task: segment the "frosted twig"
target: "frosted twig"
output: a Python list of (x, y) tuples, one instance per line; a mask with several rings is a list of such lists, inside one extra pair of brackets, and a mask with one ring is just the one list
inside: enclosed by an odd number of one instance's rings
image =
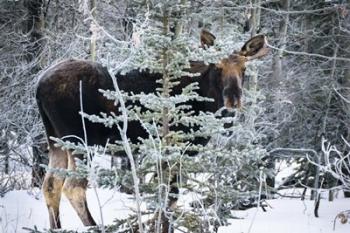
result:
[(341, 57), (327, 56), (320, 54), (311, 53), (295, 51), (285, 50), (287, 49), (281, 49), (272, 45), (268, 43), (267, 42), (267, 46), (275, 50), (286, 53), (296, 55), (307, 56), (312, 57), (316, 57), (327, 60), (334, 60), (350, 62), (350, 58)]
[[(84, 143), (87, 153), (87, 159), (88, 167), (90, 168), (90, 172), (93, 168), (91, 168), (92, 157), (90, 156), (90, 152), (91, 152), (88, 146), (88, 142), (86, 129), (85, 120), (83, 114), (80, 114), (81, 116), (83, 128), (84, 136)], [(101, 223), (101, 232), (104, 233), (105, 233), (104, 219), (103, 216), (102, 207), (98, 193), (95, 184), (93, 184), (93, 188), (98, 204), (100, 217)], [(80, 98), (80, 106), (81, 112), (84, 112), (83, 106), (82, 89), (82, 81), (79, 82)]]
[(139, 179), (137, 176), (135, 162), (127, 135), (128, 119), (127, 109), (115, 77), (114, 75), (110, 75), (112, 79), (113, 83), (117, 96), (122, 114), (123, 120), (123, 125), (122, 129), (117, 123), (118, 130), (120, 134), (123, 144), (123, 146), (129, 160), (131, 166), (131, 170), (134, 186), (135, 195), (137, 211), (138, 221), (139, 233), (143, 233), (143, 229), (141, 211), (141, 201), (142, 203), (139, 187)]

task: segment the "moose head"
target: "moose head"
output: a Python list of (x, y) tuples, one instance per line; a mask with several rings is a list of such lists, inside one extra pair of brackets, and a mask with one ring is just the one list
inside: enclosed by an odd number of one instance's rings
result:
[[(240, 109), (242, 105), (241, 100), (244, 77), (246, 63), (250, 61), (264, 56), (268, 53), (267, 42), (266, 36), (262, 35), (257, 35), (246, 42), (242, 47), (240, 51), (235, 51), (227, 57), (220, 60), (215, 66), (217, 70), (216, 75), (212, 75), (210, 78), (213, 87), (217, 89), (216, 91), (221, 92), (222, 97), (218, 104), (225, 107), (229, 110), (236, 108)], [(214, 45), (216, 37), (207, 30), (203, 29), (200, 36), (201, 44), (202, 48), (206, 48)]]

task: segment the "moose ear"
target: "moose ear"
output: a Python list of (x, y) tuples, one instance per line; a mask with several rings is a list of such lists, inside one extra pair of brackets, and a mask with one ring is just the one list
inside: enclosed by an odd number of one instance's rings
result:
[(258, 35), (254, 37), (253, 37), (244, 44), (239, 53), (239, 55), (247, 57), (248, 60), (251, 60), (255, 58), (261, 57), (265, 55), (266, 55), (269, 50), (267, 47), (267, 40), (265, 35)]
[(214, 42), (216, 38), (214, 35), (207, 30), (206, 29), (202, 29), (200, 36), (200, 39), (202, 48), (204, 48), (209, 47), (214, 45)]

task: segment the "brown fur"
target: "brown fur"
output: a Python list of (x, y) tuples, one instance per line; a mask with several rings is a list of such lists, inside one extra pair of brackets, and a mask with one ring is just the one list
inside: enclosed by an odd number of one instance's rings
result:
[[(68, 199), (75, 210), (85, 226), (90, 226), (97, 225), (92, 217), (87, 204), (86, 195), (86, 190), (88, 182), (86, 178), (81, 178), (69, 177), (65, 179), (65, 181), (62, 190)], [(73, 155), (70, 153), (68, 153), (68, 170), (75, 171), (76, 169), (75, 158), (83, 159), (78, 155)]]
[(222, 85), (227, 87), (231, 90), (230, 93), (235, 93), (232, 95), (224, 95), (224, 104), (226, 108), (231, 109), (236, 108), (241, 109), (241, 98), (243, 86), (244, 79), (245, 63), (247, 61), (246, 57), (237, 54), (233, 54), (228, 57), (222, 60), (216, 66), (221, 70), (222, 74), (221, 79)]
[[(61, 226), (59, 215), (59, 208), (61, 196), (62, 189), (64, 182), (64, 178), (59, 176), (52, 172), (48, 172), (45, 176), (42, 188), (48, 209), (49, 213), (49, 219), (51, 228), (60, 228)], [(67, 156), (66, 152), (60, 149), (56, 148), (50, 148), (49, 153), (49, 168), (58, 168), (67, 169)]]

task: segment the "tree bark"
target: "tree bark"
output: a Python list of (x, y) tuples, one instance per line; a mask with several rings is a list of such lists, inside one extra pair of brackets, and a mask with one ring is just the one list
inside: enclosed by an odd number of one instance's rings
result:
[[(30, 37), (27, 50), (26, 59), (28, 63), (32, 62), (39, 57), (44, 45), (43, 37), (44, 21), (43, 6), (44, 0), (26, 0), (25, 3), (28, 12), (28, 16), (26, 24), (25, 32), (29, 33)], [(42, 143), (38, 141), (43, 137), (43, 134), (38, 136), (33, 139), (33, 145), (32, 147), (33, 153), (32, 180), (32, 186), (36, 187), (40, 186), (44, 176), (45, 171), (39, 164), (47, 164), (47, 161), (45, 160), (43, 155), (44, 151), (39, 149), (42, 145)], [(33, 73), (37, 73), (45, 61), (42, 57), (38, 61), (33, 67), (31, 71)], [(46, 147), (46, 144), (43, 146)]]
[(42, 9), (43, 7), (43, 0), (27, 0), (25, 3), (26, 7), (28, 11), (28, 17), (26, 26), (25, 30), (28, 34), (29, 31), (30, 38), (29, 42), (30, 42), (27, 53), (27, 61), (31, 61), (37, 57), (41, 51), (43, 43), (42, 39), (43, 37), (42, 33), (44, 26), (44, 18)]
[(47, 165), (48, 163), (48, 156), (47, 143), (43, 141), (43, 135), (39, 135), (39, 136), (35, 138), (36, 144), (32, 146), (33, 159), (32, 162), (32, 177), (31, 186), (34, 187), (41, 187), (43, 182), (44, 178), (46, 172), (44, 167), (41, 166), (43, 165)]
[[(281, 81), (283, 76), (283, 69), (282, 64), (283, 58), (283, 49), (285, 48), (287, 39), (287, 32), (289, 20), (289, 15), (285, 14), (284, 18), (282, 19), (280, 23), (280, 27), (278, 32), (275, 36), (279, 42), (280, 42), (278, 46), (281, 50), (276, 51), (274, 55), (273, 54), (272, 71), (273, 69), (272, 77), (272, 81), (271, 85), (272, 93), (278, 93), (277, 89), (282, 89), (281, 85)], [(280, 0), (280, 3), (282, 7), (281, 10), (286, 11), (288, 11), (290, 6), (290, 0)], [(275, 185), (275, 181), (274, 177), (271, 177), (267, 178), (267, 183), (270, 187), (274, 187)], [(268, 164), (269, 169), (274, 169), (274, 161), (271, 160)], [(277, 101), (273, 100), (277, 97), (275, 96), (271, 96), (272, 103)], [(276, 113), (278, 111), (272, 110)]]
[[(92, 20), (91, 25), (91, 33), (90, 50), (90, 57), (92, 61), (96, 61), (96, 55), (97, 37), (96, 32), (94, 28), (94, 23)], [(94, 20), (96, 17), (96, 0), (91, 0), (91, 13)]]
[[(9, 166), (10, 160), (10, 149), (8, 143), (9, 140), (8, 139), (7, 130), (6, 132), (5, 130), (4, 135), (1, 135), (0, 146), (0, 154), (2, 154), (3, 160), (4, 172), (5, 174), (9, 174), (9, 170), (10, 164)], [(4, 133), (2, 132), (0, 132), (0, 133)]]
[[(273, 71), (273, 81), (276, 83), (280, 83), (283, 73), (282, 61), (283, 53), (283, 49), (285, 49), (286, 45), (287, 38), (287, 34), (289, 19), (289, 14), (285, 14), (284, 19), (281, 20), (280, 24), (280, 28), (278, 33), (276, 36), (279, 42), (278, 48), (281, 49), (274, 53), (273, 59), (273, 63), (272, 67)], [(290, 0), (281, 0), (282, 10), (284, 11), (288, 11), (290, 6)]]

